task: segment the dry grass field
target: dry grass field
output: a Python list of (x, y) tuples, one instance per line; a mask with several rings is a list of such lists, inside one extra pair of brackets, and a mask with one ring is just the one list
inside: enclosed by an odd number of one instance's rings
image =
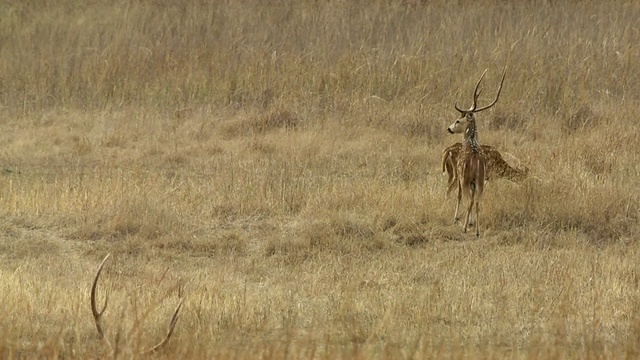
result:
[[(636, 111), (640, 106), (640, 3), (633, 1), (391, 1), (140, 1), (8, 1), (0, 4), (0, 358), (342, 359), (511, 358), (638, 358), (640, 354), (640, 137)], [(521, 183), (499, 180), (488, 182), (482, 205), (481, 238), (453, 223), (454, 197), (446, 198), (446, 176), (441, 173), (440, 151), (460, 138), (444, 131), (458, 115), (453, 105), (470, 106), (477, 77), (487, 68), (480, 103), (491, 101), (505, 65), (508, 73), (499, 103), (478, 116), (479, 138), (530, 169), (530, 177)], [(110, 253), (97, 289), (97, 302), (109, 301), (103, 317), (105, 340), (99, 340), (89, 301), (91, 282), (103, 257)], [(158, 352), (143, 353), (164, 337), (175, 306), (184, 301), (173, 336)]]

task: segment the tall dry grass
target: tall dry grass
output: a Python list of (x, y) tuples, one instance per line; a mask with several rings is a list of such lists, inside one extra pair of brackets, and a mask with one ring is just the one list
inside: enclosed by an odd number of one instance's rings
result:
[[(0, 357), (133, 358), (162, 338), (175, 304), (186, 299), (173, 339), (155, 357), (180, 358), (605, 358), (636, 357), (640, 348), (638, 309), (639, 135), (634, 113), (640, 99), (639, 4), (624, 1), (432, 2), (379, 0), (371, 2), (229, 2), (171, 1), (4, 2), (0, 4), (0, 134), (2, 168), (0, 198)], [(519, 185), (500, 180), (489, 183), (482, 207), (482, 239), (468, 237), (452, 221), (454, 200), (445, 198), (445, 180), (440, 173), (440, 150), (456, 140), (443, 131), (456, 115), (452, 104), (467, 106), (476, 78), (488, 67), (482, 101), (492, 96), (504, 66), (508, 68), (503, 94), (496, 108), (479, 115), (480, 140), (520, 159), (533, 176)], [(89, 308), (88, 291), (96, 264), (108, 252), (113, 253), (99, 286), (100, 301), (109, 293), (109, 305), (104, 316), (107, 342), (98, 340)]]

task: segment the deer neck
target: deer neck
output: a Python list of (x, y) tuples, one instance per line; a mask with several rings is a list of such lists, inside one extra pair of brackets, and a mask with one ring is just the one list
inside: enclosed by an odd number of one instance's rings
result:
[(467, 128), (464, 134), (464, 143), (467, 147), (477, 151), (479, 150), (480, 146), (478, 139), (476, 124), (474, 119), (469, 119), (468, 121)]

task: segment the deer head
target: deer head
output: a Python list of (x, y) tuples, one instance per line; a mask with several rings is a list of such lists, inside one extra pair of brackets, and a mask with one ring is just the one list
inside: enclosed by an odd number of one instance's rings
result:
[(480, 94), (481, 93), (480, 84), (486, 73), (486, 69), (476, 84), (473, 97), (473, 105), (467, 110), (460, 109), (457, 105), (457, 101), (454, 106), (461, 115), (455, 122), (448, 127), (447, 131), (452, 134), (460, 133), (464, 133), (466, 130), (470, 121), (475, 121), (475, 117), (474, 114), (488, 109), (495, 105), (498, 101), (506, 74), (506, 68), (505, 68), (497, 94), (493, 102), (486, 106), (478, 108), (477, 102)]

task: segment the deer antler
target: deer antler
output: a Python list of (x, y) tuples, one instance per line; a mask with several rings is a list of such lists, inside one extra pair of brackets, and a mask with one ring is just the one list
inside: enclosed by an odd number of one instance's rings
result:
[[(109, 253), (104, 258), (99, 266), (93, 281), (91, 289), (91, 295), (90, 299), (93, 317), (97, 328), (99, 338), (104, 340), (104, 332), (101, 323), (101, 317), (107, 307), (108, 295), (106, 296), (104, 304), (100, 310), (97, 309), (95, 295), (98, 281), (102, 270), (106, 262), (111, 254)], [(183, 299), (181, 299), (175, 310), (171, 319), (167, 333), (163, 339), (157, 344), (151, 348), (142, 352), (143, 353), (155, 352), (163, 347), (171, 337), (174, 331), (183, 303)]]
[(183, 302), (183, 300), (181, 300), (177, 306), (175, 310), (171, 319), (168, 331), (164, 339), (157, 344), (155, 346), (148, 350), (144, 351), (144, 353), (153, 352), (157, 351), (165, 345), (172, 335), (176, 324), (178, 319), (178, 316), (182, 306)]
[[(504, 81), (506, 74), (506, 67), (505, 67), (501, 81), (495, 100), (493, 102), (486, 106), (478, 109), (476, 109), (476, 101), (477, 99), (474, 95), (474, 110), (472, 110), (474, 113), (482, 111), (488, 109), (496, 104), (500, 96)], [(478, 81), (478, 86), (482, 78), (481, 76), (479, 83)], [(484, 77), (484, 72), (483, 75)], [(477, 85), (476, 88), (477, 90)]]
[(480, 95), (481, 91), (481, 88), (479, 92), (479, 86), (487, 71), (486, 69), (485, 69), (477, 83), (475, 89), (474, 88), (473, 104), (471, 108), (470, 107), (469, 112), (476, 112), (477, 105), (477, 101)]
[(455, 109), (459, 112), (464, 116), (468, 112), (467, 110), (463, 110), (459, 108), (458, 109), (457, 103), (457, 101), (454, 105)]
[(496, 97), (494, 101), (488, 105), (477, 109), (477, 101), (481, 93), (480, 84), (483, 79), (485, 75), (487, 70), (484, 71), (477, 83), (474, 92), (473, 100), (473, 104), (469, 110), (463, 110), (458, 107), (457, 102), (453, 105), (457, 111), (464, 115), (470, 112), (473, 113), (479, 112), (488, 109), (496, 104), (500, 96), (506, 74), (506, 67), (505, 67), (499, 88)]
[(473, 105), (468, 109), (470, 110), (464, 110), (460, 109), (457, 105), (457, 101), (454, 105), (455, 109), (464, 115), (469, 112), (475, 112), (475, 110), (477, 106), (477, 100), (479, 96), (481, 91), (479, 91), (479, 86), (486, 73), (486, 68), (485, 70), (478, 81), (474, 90), (473, 103)]
[(101, 317), (106, 309), (108, 300), (108, 294), (105, 298), (105, 302), (102, 308), (99, 312), (96, 307), (96, 301), (95, 296), (98, 280), (105, 263), (111, 254), (109, 252), (105, 257), (99, 266), (93, 281), (91, 289), (91, 295), (90, 299), (92, 312), (100, 340), (104, 338), (104, 333), (101, 324)]

